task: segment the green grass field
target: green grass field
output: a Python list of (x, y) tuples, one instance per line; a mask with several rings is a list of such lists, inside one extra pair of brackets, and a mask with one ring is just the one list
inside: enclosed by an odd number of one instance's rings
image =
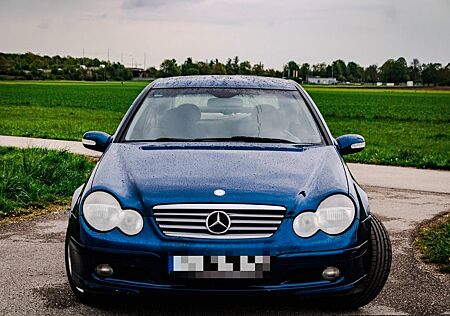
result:
[[(349, 161), (367, 163), (409, 166), (424, 168), (450, 169), (450, 91), (430, 91), (348, 88), (308, 87), (306, 88), (318, 105), (334, 136), (338, 136), (347, 133), (359, 133), (365, 137), (367, 146), (364, 152), (345, 158)], [(0, 135), (12, 135), (77, 140), (88, 130), (102, 130), (112, 134), (133, 100), (146, 84), (142, 82), (121, 82), (101, 83), (71, 82), (6, 82), (0, 82)]]
[(308, 91), (317, 104), (326, 120), (333, 135), (337, 136), (348, 133), (355, 133), (363, 135), (366, 139), (367, 148), (362, 152), (346, 158), (348, 161), (427, 168), (450, 169), (450, 91), (428, 91), (373, 89), (363, 89), (359, 88), (351, 89), (309, 88)]

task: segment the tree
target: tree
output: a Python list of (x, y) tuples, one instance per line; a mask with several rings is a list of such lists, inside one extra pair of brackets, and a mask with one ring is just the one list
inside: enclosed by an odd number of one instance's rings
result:
[(421, 80), (422, 65), (421, 65), (420, 61), (416, 58), (414, 58), (409, 68), (409, 79), (415, 82), (420, 82)]
[(307, 63), (305, 63), (301, 65), (300, 70), (300, 76), (301, 76), (303, 81), (306, 81), (308, 76), (309, 76), (311, 72), (310, 67), (311, 66)]
[(224, 65), (217, 60), (219, 59), (215, 59), (215, 61), (212, 66), (211, 73), (211, 74), (216, 75), (225, 75), (227, 73)]
[(448, 63), (445, 68), (442, 68), (442, 72), (441, 79), (442, 79), (441, 84), (446, 86), (450, 86), (450, 63)]
[(364, 72), (364, 81), (367, 82), (374, 83), (378, 81), (378, 69), (377, 65), (372, 65), (368, 67), (367, 67)]
[(315, 76), (325, 77), (326, 75), (326, 69), (327, 65), (324, 63), (320, 63), (312, 66), (312, 74)]
[(408, 80), (409, 79), (408, 74), (408, 68), (407, 63), (404, 57), (399, 57), (396, 61), (395, 66), (396, 64), (396, 69), (398, 73), (399, 78), (398, 82), (404, 82)]
[(233, 73), (236, 74), (240, 74), (240, 66), (239, 61), (240, 61), (238, 56), (235, 56), (233, 60), (233, 64), (232, 65), (233, 69)]
[(251, 69), (252, 67), (250, 62), (248, 61), (244, 61), (239, 64), (239, 74), (246, 75), (252, 74), (251, 73)]
[(380, 76), (384, 82), (388, 82), (399, 83), (404, 82), (408, 80), (407, 71), (407, 65), (406, 61), (402, 56), (396, 60), (390, 59), (385, 62), (380, 68)]
[(226, 72), (227, 74), (231, 74), (235, 75), (236, 73), (235, 74), (232, 62), (232, 59), (230, 58), (228, 58), (226, 63), (225, 66)]
[(265, 75), (264, 65), (261, 63), (253, 65), (252, 70), (252, 74), (257, 76), (261, 76)]
[(347, 67), (344, 61), (340, 59), (338, 59), (332, 63), (332, 74), (337, 80), (342, 82), (346, 81), (347, 77)]
[(0, 54), (0, 74), (5, 74), (9, 72), (10, 71), (11, 63), (7, 58), (2, 55), (4, 54)]
[(394, 82), (394, 81), (395, 73), (394, 75), (395, 61), (392, 59), (388, 59), (380, 68), (380, 76), (384, 82)]
[(443, 66), (439, 63), (431, 63), (427, 64), (423, 65), (422, 75), (423, 83), (426, 84), (434, 84), (438, 85), (440, 82), (440, 70)]
[(282, 72), (278, 70), (272, 69), (266, 69), (264, 72), (264, 76), (277, 77), (282, 77)]
[(188, 57), (181, 67), (181, 74), (184, 75), (199, 75), (200, 73), (198, 67), (199, 66), (195, 63), (193, 63), (193, 61), (191, 57)]
[(207, 75), (211, 74), (211, 68), (207, 62), (203, 62), (201, 61), (197, 63), (198, 69), (201, 75)]
[(363, 68), (355, 62), (352, 61), (347, 64), (347, 80), (351, 82), (361, 82), (364, 74)]
[(332, 65), (328, 65), (327, 63), (325, 70), (325, 76), (328, 77), (332, 77), (333, 75), (333, 70)]
[(179, 76), (181, 73), (180, 67), (177, 64), (176, 60), (174, 59), (167, 59), (163, 61), (160, 66), (160, 71), (163, 77)]
[(159, 70), (154, 67), (150, 67), (145, 70), (146, 76), (148, 78), (157, 78), (161, 77)]

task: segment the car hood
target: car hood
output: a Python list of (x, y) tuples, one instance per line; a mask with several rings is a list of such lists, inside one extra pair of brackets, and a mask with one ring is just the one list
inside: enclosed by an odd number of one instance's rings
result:
[[(151, 210), (154, 205), (176, 203), (241, 203), (281, 205), (292, 211), (301, 200), (319, 201), (327, 195), (336, 192), (348, 193), (348, 183), (342, 161), (334, 146), (298, 147), (291, 145), (279, 145), (219, 144), (164, 144), (152, 145), (140, 143), (112, 143), (104, 154), (97, 166), (92, 182), (91, 190), (105, 190), (117, 196), (123, 208), (134, 208), (142, 211), (146, 215), (151, 215)], [(224, 189), (226, 194), (220, 197), (214, 195), (215, 189)]]

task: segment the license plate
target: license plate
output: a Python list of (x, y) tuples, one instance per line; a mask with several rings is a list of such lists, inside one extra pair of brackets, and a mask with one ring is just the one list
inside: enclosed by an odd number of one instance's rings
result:
[(191, 278), (201, 278), (205, 279), (212, 278), (229, 278), (233, 279), (250, 278), (263, 278), (263, 274), (270, 271), (271, 256), (169, 256), (169, 273), (173, 274), (180, 277)]

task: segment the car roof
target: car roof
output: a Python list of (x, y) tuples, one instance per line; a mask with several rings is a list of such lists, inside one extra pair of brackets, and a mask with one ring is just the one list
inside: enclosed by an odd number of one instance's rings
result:
[(227, 75), (203, 75), (201, 76), (188, 76), (164, 78), (157, 79), (152, 84), (152, 88), (238, 88), (261, 89), (290, 90), (296, 90), (297, 88), (295, 82), (291, 80), (287, 80), (279, 78), (255, 76)]

